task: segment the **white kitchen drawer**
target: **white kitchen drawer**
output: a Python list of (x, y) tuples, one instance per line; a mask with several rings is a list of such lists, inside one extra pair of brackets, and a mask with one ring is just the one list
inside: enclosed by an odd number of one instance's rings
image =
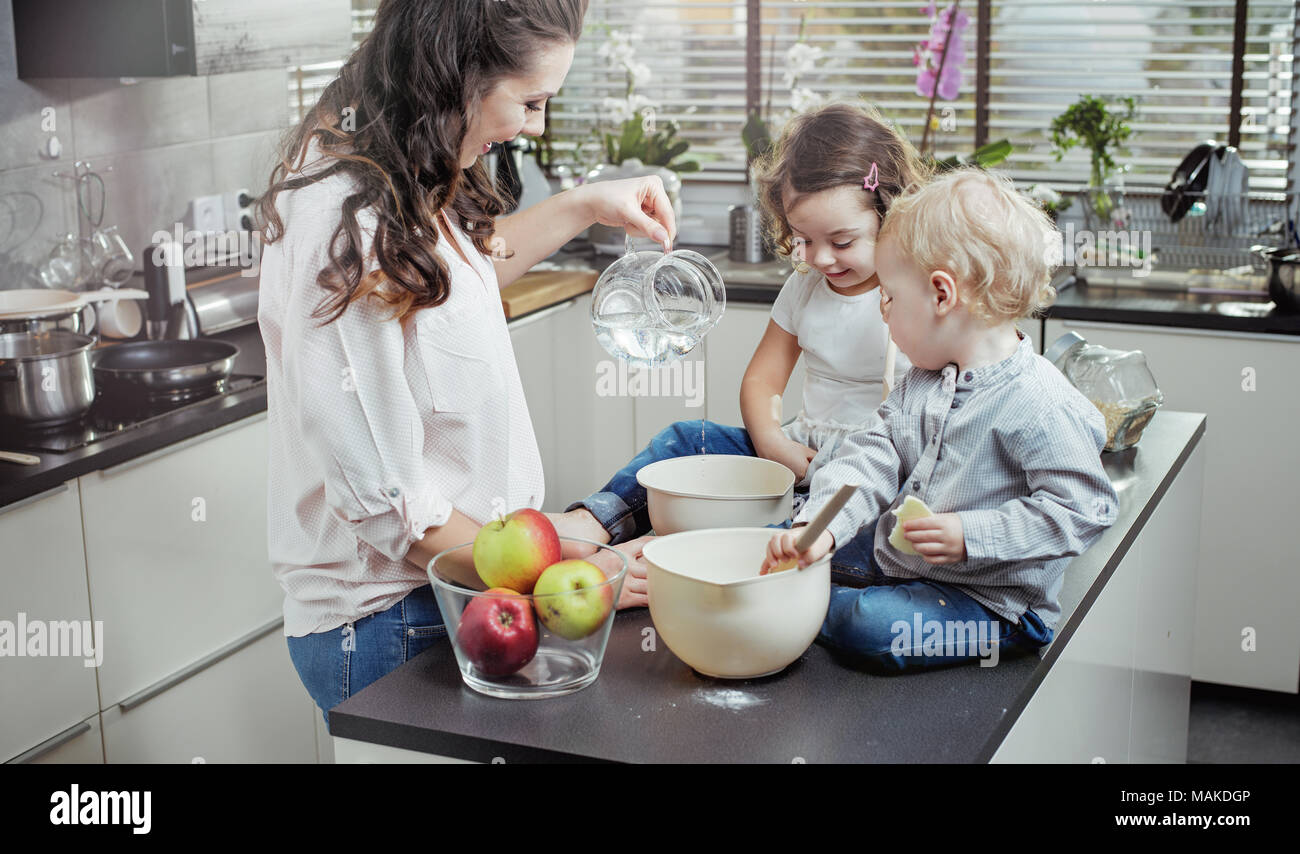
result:
[[(78, 485), (75, 479), (50, 491), (0, 509), (0, 618), (16, 625), (20, 611), (27, 621), (59, 622), (90, 621)], [(10, 759), (70, 729), (97, 712), (99, 708), (95, 668), (85, 666), (83, 654), (64, 657), (0, 656), (0, 761)], [(113, 636), (105, 629), (105, 646), (111, 650)]]
[[(1204, 489), (1198, 540), (1200, 562), (1193, 678), (1203, 681), (1296, 693), (1300, 676), (1300, 620), (1295, 619), (1294, 604), (1300, 600), (1300, 577), (1294, 557), (1295, 510), (1300, 506), (1300, 446), (1295, 442), (1296, 416), (1300, 411), (1300, 388), (1295, 381), (1295, 365), (1300, 362), (1300, 337), (1262, 336), (1109, 323), (1050, 320), (1045, 323), (1047, 345), (1071, 328), (1098, 345), (1144, 352), (1170, 409), (1206, 413)], [(1255, 631), (1255, 650), (1242, 649), (1242, 633), (1247, 629)], [(1243, 369), (1254, 369), (1255, 391), (1243, 390)]]
[(276, 617), (282, 610), (283, 592), (272, 576), (266, 545), (267, 428), (264, 413), (204, 435), (200, 440), (80, 478), (90, 597), (95, 618), (104, 622), (106, 654), (99, 672), (101, 709), (107, 709)]
[(313, 718), (321, 715), (307, 695), (292, 664), (282, 630), (277, 622), (264, 634), (205, 669), (126, 710), (116, 706), (103, 712), (104, 753), (108, 763), (313, 763), (317, 761), (316, 732)]

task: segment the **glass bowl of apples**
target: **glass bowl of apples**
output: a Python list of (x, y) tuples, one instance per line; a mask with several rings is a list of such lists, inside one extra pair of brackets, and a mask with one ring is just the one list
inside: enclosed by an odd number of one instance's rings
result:
[[(548, 533), (529, 513), (549, 523), (538, 511), (522, 511), (485, 525), (476, 540), (439, 552), (426, 567), (464, 683), (473, 690), (492, 696), (511, 699), (539, 699), (572, 693), (591, 684), (598, 676), (628, 567), (627, 557), (620, 551), (588, 540), (554, 536), (553, 526)], [(595, 551), (584, 558), (563, 559), (561, 542), (595, 547)], [(488, 589), (476, 589), (466, 582), (477, 580)]]

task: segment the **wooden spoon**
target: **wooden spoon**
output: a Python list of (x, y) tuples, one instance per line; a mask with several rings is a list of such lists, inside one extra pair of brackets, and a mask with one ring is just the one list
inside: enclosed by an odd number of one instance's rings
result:
[(41, 461), (39, 457), (32, 455), (14, 452), (8, 452), (0, 451), (0, 461), (9, 462), (26, 465), (39, 465)]
[[(810, 548), (817, 539), (839, 513), (859, 486), (852, 484), (844, 484), (803, 530), (795, 545), (798, 552), (803, 552)], [(792, 569), (797, 566), (797, 559), (789, 559), (778, 564), (770, 570), (769, 574)]]

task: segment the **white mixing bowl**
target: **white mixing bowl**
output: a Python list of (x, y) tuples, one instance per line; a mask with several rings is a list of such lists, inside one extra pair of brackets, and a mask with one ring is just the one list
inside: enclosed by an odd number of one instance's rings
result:
[(792, 471), (782, 464), (762, 458), (739, 455), (693, 455), (655, 462), (640, 469), (636, 480), (646, 489), (649, 517), (655, 533), (661, 535), (705, 529), (741, 526), (757, 526), (783, 522), (790, 517), (795, 479)]
[(767, 545), (776, 530), (763, 528), (731, 528), (688, 532), (659, 537), (646, 544), (643, 553), (647, 568), (649, 607), (657, 634), (680, 659), (703, 675), (725, 678), (753, 678), (776, 673), (800, 657), (816, 638), (828, 609), (830, 593), (830, 559), (828, 555), (808, 567), (759, 576)]

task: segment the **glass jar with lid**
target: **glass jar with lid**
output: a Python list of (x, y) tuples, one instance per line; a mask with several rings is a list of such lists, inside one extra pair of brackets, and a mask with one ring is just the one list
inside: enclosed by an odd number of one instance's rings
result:
[(1142, 352), (1117, 350), (1091, 344), (1078, 333), (1068, 332), (1050, 346), (1045, 355), (1081, 393), (1095, 405), (1105, 418), (1107, 438), (1105, 451), (1122, 451), (1136, 445), (1143, 430), (1163, 401), (1163, 396)]

